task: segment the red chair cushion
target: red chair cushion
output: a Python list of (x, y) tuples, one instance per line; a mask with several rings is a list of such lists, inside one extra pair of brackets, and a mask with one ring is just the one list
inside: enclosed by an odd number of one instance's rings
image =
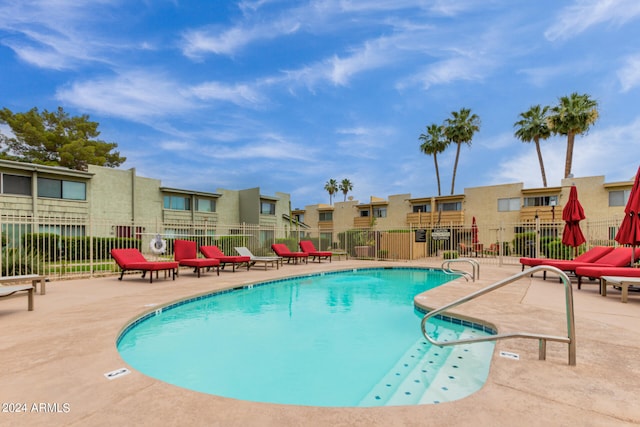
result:
[(640, 277), (640, 268), (620, 267), (587, 266), (580, 266), (582, 267), (577, 267), (575, 271), (577, 275), (585, 277), (599, 278), (603, 276), (611, 276), (634, 277)]
[(174, 245), (174, 260), (179, 261), (185, 259), (194, 259), (198, 258), (197, 250), (197, 246), (196, 242), (192, 241), (182, 240), (175, 240)]

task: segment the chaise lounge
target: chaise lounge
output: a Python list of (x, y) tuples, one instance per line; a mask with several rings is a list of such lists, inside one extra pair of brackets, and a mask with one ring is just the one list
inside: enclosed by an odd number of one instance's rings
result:
[(142, 278), (144, 278), (147, 272), (150, 271), (150, 283), (153, 283), (153, 272), (155, 271), (157, 276), (159, 271), (171, 272), (172, 279), (175, 280), (176, 272), (179, 266), (178, 262), (172, 261), (148, 261), (138, 249), (132, 248), (125, 249), (111, 249), (110, 254), (121, 269), (121, 274), (118, 280), (122, 280), (123, 276), (126, 271), (142, 271)]
[[(572, 261), (577, 262), (584, 262), (591, 263), (612, 251), (615, 248), (608, 246), (596, 246), (580, 255), (574, 258)], [(527, 266), (532, 267), (540, 265), (547, 265), (548, 262), (564, 261), (565, 260), (542, 258), (520, 257), (520, 262), (522, 265), (522, 271), (524, 271), (524, 267)]]
[(298, 260), (302, 260), (307, 264), (309, 255), (304, 252), (294, 252), (290, 251), (286, 245), (282, 243), (278, 243), (270, 245), (272, 249), (276, 254), (278, 256), (287, 259), (287, 264), (293, 259), (295, 264), (297, 264)]
[(223, 253), (218, 247), (214, 245), (208, 246), (200, 246), (200, 251), (206, 258), (217, 259), (222, 266), (223, 270), (226, 264), (232, 264), (232, 272), (235, 272), (236, 265), (247, 264), (247, 270), (249, 270), (251, 266), (250, 263), (250, 257), (246, 256), (228, 256)]
[(622, 247), (617, 247), (608, 253), (592, 262), (566, 261), (558, 261), (548, 260), (542, 265), (547, 265), (555, 267), (563, 271), (575, 273), (578, 277), (578, 287), (580, 290), (581, 284), (581, 276), (578, 276), (577, 269), (581, 267), (624, 267), (630, 265), (632, 252), (634, 250), (634, 258), (637, 259), (640, 255), (640, 248)]
[(212, 267), (216, 267), (217, 275), (219, 275), (220, 262), (218, 259), (208, 258), (198, 258), (197, 245), (195, 241), (179, 240), (175, 240), (174, 245), (174, 259), (178, 262), (180, 266), (186, 266), (193, 267), (196, 274), (197, 272), (197, 277), (200, 278), (202, 268), (206, 268), (207, 272)]
[(255, 256), (248, 248), (244, 247), (235, 247), (236, 252), (241, 256), (249, 256), (251, 265), (255, 265), (257, 263), (263, 263), (266, 271), (269, 265), (273, 266), (275, 264), (277, 270), (279, 267), (283, 262), (283, 258), (276, 256)]
[(332, 252), (326, 251), (318, 251), (315, 247), (312, 241), (308, 240), (304, 240), (299, 242), (300, 249), (309, 256), (313, 257), (312, 262), (317, 258), (319, 263), (320, 263), (322, 259), (328, 259), (331, 263)]
[(32, 285), (13, 285), (11, 286), (0, 286), (0, 297), (6, 297), (12, 295), (17, 292), (21, 292), (26, 291), (28, 298), (28, 311), (34, 311), (34, 295), (35, 287)]

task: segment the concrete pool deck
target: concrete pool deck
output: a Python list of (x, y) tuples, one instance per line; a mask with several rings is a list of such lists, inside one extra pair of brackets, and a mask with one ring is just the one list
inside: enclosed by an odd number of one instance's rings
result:
[[(574, 284), (575, 318), (577, 341), (577, 366), (568, 366), (567, 344), (549, 342), (547, 346), (547, 361), (538, 361), (538, 341), (518, 339), (497, 342), (487, 382), (481, 390), (465, 399), (434, 405), (370, 408), (339, 408), (303, 407), (247, 402), (189, 391), (148, 377), (128, 367), (116, 350), (115, 341), (120, 331), (127, 323), (152, 307), (193, 295), (279, 277), (346, 268), (378, 266), (440, 266), (441, 259), (417, 262), (379, 262), (351, 260), (285, 266), (277, 270), (255, 269), (206, 273), (199, 279), (187, 269), (174, 281), (161, 278), (151, 284), (137, 274), (126, 276), (121, 283), (116, 276), (49, 282), (46, 295), (35, 295), (35, 311), (26, 311), (26, 297), (16, 295), (0, 300), (2, 370), (0, 374), (0, 426), (101, 426), (126, 425), (261, 426), (415, 426), (431, 424), (451, 426), (537, 426), (630, 426), (640, 424), (640, 294), (631, 294), (627, 304), (620, 303), (620, 291), (610, 290), (607, 297), (599, 296), (597, 285), (587, 284), (579, 291)], [(539, 274), (532, 278), (527, 277), (453, 311), (498, 325), (500, 333), (520, 331), (566, 335), (564, 289), (552, 275), (544, 282)], [(481, 278), (474, 283), (459, 279), (422, 295), (419, 300), (426, 305), (439, 306), (521, 271), (519, 266), (481, 265)], [(131, 374), (108, 380), (104, 374), (125, 367), (131, 369)], [(499, 356), (500, 351), (518, 353), (519, 361)]]

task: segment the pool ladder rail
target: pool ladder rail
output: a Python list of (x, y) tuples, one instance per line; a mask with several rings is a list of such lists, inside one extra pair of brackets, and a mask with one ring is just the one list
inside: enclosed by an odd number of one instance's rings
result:
[[(471, 258), (457, 258), (443, 261), (441, 267), (445, 274), (458, 274), (463, 276), (467, 281), (471, 278), (473, 282), (480, 276), (480, 264), (475, 260)], [(462, 262), (470, 264), (472, 268), (472, 273), (462, 270), (455, 270), (450, 267), (450, 263), (457, 263)]]
[[(555, 267), (542, 265), (533, 267), (468, 295), (437, 309), (429, 311), (422, 319), (421, 327), (424, 337), (433, 345), (443, 346), (490, 341), (511, 338), (539, 339), (539, 360), (546, 360), (546, 341), (554, 341), (568, 344), (568, 363), (571, 367), (576, 365), (576, 349), (573, 292), (570, 280), (566, 273)], [(537, 271), (551, 271), (558, 275), (565, 288), (567, 332), (567, 336), (557, 336), (524, 332), (517, 332), (498, 334), (482, 337), (462, 339), (451, 341), (437, 341), (430, 337), (426, 330), (426, 324), (430, 318), (455, 307), (514, 282), (524, 277), (529, 277)]]

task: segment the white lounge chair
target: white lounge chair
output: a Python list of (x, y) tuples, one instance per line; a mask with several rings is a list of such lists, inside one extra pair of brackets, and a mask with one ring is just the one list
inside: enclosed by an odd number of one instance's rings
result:
[(249, 256), (251, 265), (258, 263), (263, 263), (266, 271), (269, 264), (271, 266), (275, 265), (278, 270), (279, 266), (283, 264), (283, 258), (278, 256), (255, 256), (248, 248), (244, 247), (234, 247), (235, 251), (241, 256)]

